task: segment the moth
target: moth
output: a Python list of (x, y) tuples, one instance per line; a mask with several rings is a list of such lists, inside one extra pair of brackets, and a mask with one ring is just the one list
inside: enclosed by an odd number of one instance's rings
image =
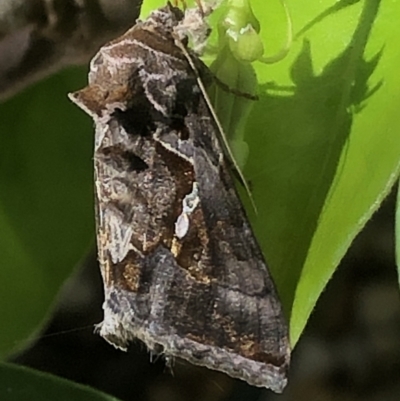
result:
[(138, 338), (145, 343), (151, 352), (184, 359), (194, 364), (217, 370), (256, 386), (263, 386), (280, 393), (286, 385), (290, 356), (288, 330), (274, 285), (235, 188), (217, 124), (199, 86), (199, 77), (209, 84), (209, 73), (196, 54), (177, 45), (176, 32), (185, 24), (183, 11), (169, 4), (152, 13), (145, 21), (140, 21), (121, 37), (103, 46), (91, 61), (88, 87), (69, 95), (72, 100), (93, 118), (95, 125), (95, 148), (94, 153), (98, 258), (104, 283), (104, 320), (99, 326), (100, 335), (116, 347), (125, 351), (130, 341)]

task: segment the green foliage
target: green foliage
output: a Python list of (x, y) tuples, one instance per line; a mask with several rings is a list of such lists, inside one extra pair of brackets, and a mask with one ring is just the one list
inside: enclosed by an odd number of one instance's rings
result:
[[(398, 177), (400, 166), (400, 85), (398, 39), (400, 35), (400, 3), (387, 0), (340, 0), (302, 1), (286, 0), (296, 35), (287, 58), (270, 66), (257, 61), (251, 64), (239, 57), (244, 52), (237, 47), (235, 62), (228, 62), (229, 53), (215, 69), (225, 68), (219, 79), (245, 71), (251, 85), (246, 89), (231, 80), (229, 87), (250, 93), (255, 89), (260, 99), (244, 106), (239, 104), (244, 100), (227, 93), (214, 100), (231, 140), (241, 142), (238, 148), (248, 147), (240, 161), (252, 188), (258, 215), (248, 206), (250, 218), (274, 277), (290, 323), (292, 345), (296, 343), (317, 300), (352, 241), (378, 207)], [(66, 100), (66, 93), (83, 87), (86, 79), (84, 72), (68, 71), (39, 84), (0, 106), (1, 153), (0, 164), (0, 246), (2, 257), (0, 291), (5, 302), (0, 305), (0, 351), (3, 355), (21, 345), (43, 322), (62, 283), (68, 277), (90, 243), (93, 233), (92, 171), (91, 158), (93, 131), (90, 119)], [(260, 27), (254, 22), (253, 31), (262, 41), (265, 57), (275, 54), (284, 46), (287, 30), (287, 20), (280, 1), (252, 0), (251, 5)], [(144, 0), (147, 11), (164, 4), (164, 0)], [(222, 14), (217, 12), (213, 24), (215, 29)], [(249, 71), (255, 71), (257, 81), (250, 77)], [(257, 59), (260, 52), (258, 47), (252, 55)]]
[[(397, 39), (400, 30), (392, 16), (400, 11), (400, 4), (377, 0), (326, 2), (288, 2), (294, 26), (300, 29), (308, 24), (309, 29), (299, 36), (293, 44), (290, 55), (282, 62), (273, 66), (255, 65), (261, 87), (261, 99), (255, 106), (248, 120), (246, 137), (251, 151), (245, 174), (251, 180), (254, 190), (253, 196), (260, 213), (252, 219), (258, 237), (270, 264), (283, 302), (290, 319), (291, 342), (296, 343), (318, 298), (352, 241), (388, 193), (399, 174), (400, 162), (400, 145), (398, 109), (400, 97), (399, 85)], [(260, 21), (262, 36), (264, 27), (273, 27), (260, 1), (254, 1), (254, 11)], [(265, 34), (265, 43), (275, 42)]]
[(60, 287), (89, 247), (93, 233), (94, 224), (92, 194), (92, 123), (66, 99), (67, 92), (82, 87), (86, 80), (83, 71), (70, 71), (51, 78), (45, 82), (34, 86), (0, 106), (0, 129), (1, 135), (0, 160), (0, 246), (2, 267), (0, 271), (0, 292), (2, 299), (0, 306), (0, 318), (2, 325), (0, 332), (0, 356), (20, 347), (45, 318)]
[(58, 377), (43, 373), (30, 369), (10, 364), (0, 363), (0, 399), (6, 401), (68, 401), (118, 401), (116, 398), (94, 390), (94, 389), (65, 380)]

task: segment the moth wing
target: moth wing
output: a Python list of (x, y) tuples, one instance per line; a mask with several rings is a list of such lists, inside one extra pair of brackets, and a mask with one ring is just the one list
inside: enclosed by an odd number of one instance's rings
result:
[(251, 385), (264, 386), (280, 393), (286, 385), (290, 356), (288, 330), (276, 290), (237, 193), (218, 139), (215, 126), (204, 102), (200, 100), (196, 113), (188, 113), (185, 119), (185, 125), (189, 130), (189, 142), (191, 142), (196, 191), (185, 198), (195, 205), (189, 212), (182, 211), (181, 215), (188, 219), (187, 231), (182, 238), (176, 238), (171, 250), (159, 249), (153, 257), (153, 270), (159, 272), (164, 281), (152, 287), (160, 289), (156, 303), (153, 298), (153, 312), (150, 332), (154, 341), (162, 345), (166, 354), (182, 357), (195, 364), (222, 371), (230, 375), (248, 381)]

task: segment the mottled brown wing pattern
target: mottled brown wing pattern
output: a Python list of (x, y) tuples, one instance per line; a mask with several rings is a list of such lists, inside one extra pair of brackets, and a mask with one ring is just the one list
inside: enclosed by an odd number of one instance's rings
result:
[[(196, 75), (174, 40), (174, 31), (184, 16), (178, 9), (168, 6), (152, 13), (146, 21), (140, 22), (120, 38), (102, 47), (92, 61), (88, 87), (71, 95), (71, 99), (92, 116), (96, 124), (95, 155), (95, 173), (99, 259), (105, 287), (104, 320), (99, 329), (102, 336), (118, 348), (125, 349), (131, 340), (138, 338), (145, 342), (150, 350), (186, 359), (193, 363), (222, 371), (255, 385), (268, 387), (279, 392), (285, 387), (290, 352), (286, 325), (274, 286), (237, 194), (226, 164), (215, 123), (198, 86)], [(195, 63), (202, 67), (200, 61), (194, 58)]]

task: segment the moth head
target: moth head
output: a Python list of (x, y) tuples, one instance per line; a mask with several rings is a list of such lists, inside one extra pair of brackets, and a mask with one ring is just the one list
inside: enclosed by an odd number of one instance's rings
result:
[(184, 17), (184, 13), (179, 8), (175, 7), (169, 2), (166, 6), (156, 10), (152, 12), (148, 18), (145, 23), (154, 30), (166, 32), (172, 32), (174, 29)]

